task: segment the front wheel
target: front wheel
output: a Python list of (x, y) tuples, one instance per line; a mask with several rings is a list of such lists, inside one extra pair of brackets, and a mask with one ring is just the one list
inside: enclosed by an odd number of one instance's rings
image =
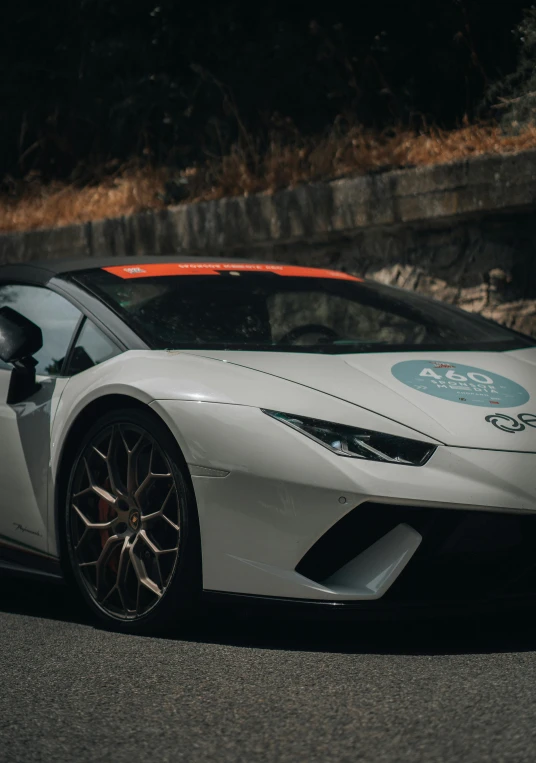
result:
[(75, 580), (88, 604), (106, 625), (122, 631), (137, 633), (154, 632), (179, 621), (191, 611), (201, 587), (201, 560), (197, 512), (186, 465), (175, 440), (161, 421), (148, 411), (127, 409), (103, 416), (90, 430), (79, 447), (71, 469), (65, 514), (65, 537), (71, 569)]

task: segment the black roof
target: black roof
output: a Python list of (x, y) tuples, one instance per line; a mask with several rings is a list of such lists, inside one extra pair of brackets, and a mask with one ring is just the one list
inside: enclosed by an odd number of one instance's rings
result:
[(259, 264), (284, 264), (258, 260), (225, 256), (219, 258), (194, 256), (139, 256), (98, 258), (91, 257), (74, 259), (57, 259), (37, 260), (24, 263), (13, 263), (0, 266), (0, 279), (23, 278), (36, 283), (47, 283), (52, 277), (90, 269), (100, 269), (105, 267), (147, 264), (190, 262), (207, 262), (222, 263), (220, 262)]
[(91, 257), (74, 259), (55, 259), (37, 260), (24, 263), (14, 263), (0, 266), (0, 273), (5, 269), (13, 266), (43, 270), (55, 275), (90, 269), (97, 269), (114, 266), (134, 265), (143, 263), (147, 264), (185, 262), (212, 262), (216, 263), (227, 262), (245, 262), (253, 264), (269, 264), (265, 261), (259, 262), (250, 259), (224, 256), (218, 258), (212, 257), (190, 256), (139, 256), (96, 258)]

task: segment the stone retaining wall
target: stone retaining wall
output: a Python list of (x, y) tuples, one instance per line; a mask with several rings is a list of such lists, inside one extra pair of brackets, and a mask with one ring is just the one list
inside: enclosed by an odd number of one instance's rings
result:
[(195, 256), (247, 257), (334, 267), (389, 283), (411, 288), (486, 315), (526, 333), (536, 333), (536, 150), (512, 155), (481, 157), (448, 165), (416, 168), (302, 186), (271, 195), (263, 194), (181, 206), (132, 216), (53, 229), (0, 235), (0, 264), (52, 257), (105, 257), (129, 254), (145, 255), (178, 253)]

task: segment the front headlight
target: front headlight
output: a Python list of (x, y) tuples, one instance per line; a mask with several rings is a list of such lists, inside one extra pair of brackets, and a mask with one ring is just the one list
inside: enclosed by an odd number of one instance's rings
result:
[(356, 428), (316, 419), (269, 410), (262, 409), (264, 413), (300, 432), (335, 453), (341, 456), (384, 462), (416, 466), (420, 466), (426, 463), (437, 448), (427, 443), (374, 431)]

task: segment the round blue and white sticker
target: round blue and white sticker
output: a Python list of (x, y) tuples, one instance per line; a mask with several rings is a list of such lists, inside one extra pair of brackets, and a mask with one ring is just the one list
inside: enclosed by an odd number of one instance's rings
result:
[(475, 367), (443, 361), (410, 360), (397, 363), (391, 369), (394, 377), (404, 384), (420, 392), (449, 401), (473, 406), (507, 408), (523, 405), (529, 400), (530, 396), (527, 390), (517, 383), (501, 375)]

